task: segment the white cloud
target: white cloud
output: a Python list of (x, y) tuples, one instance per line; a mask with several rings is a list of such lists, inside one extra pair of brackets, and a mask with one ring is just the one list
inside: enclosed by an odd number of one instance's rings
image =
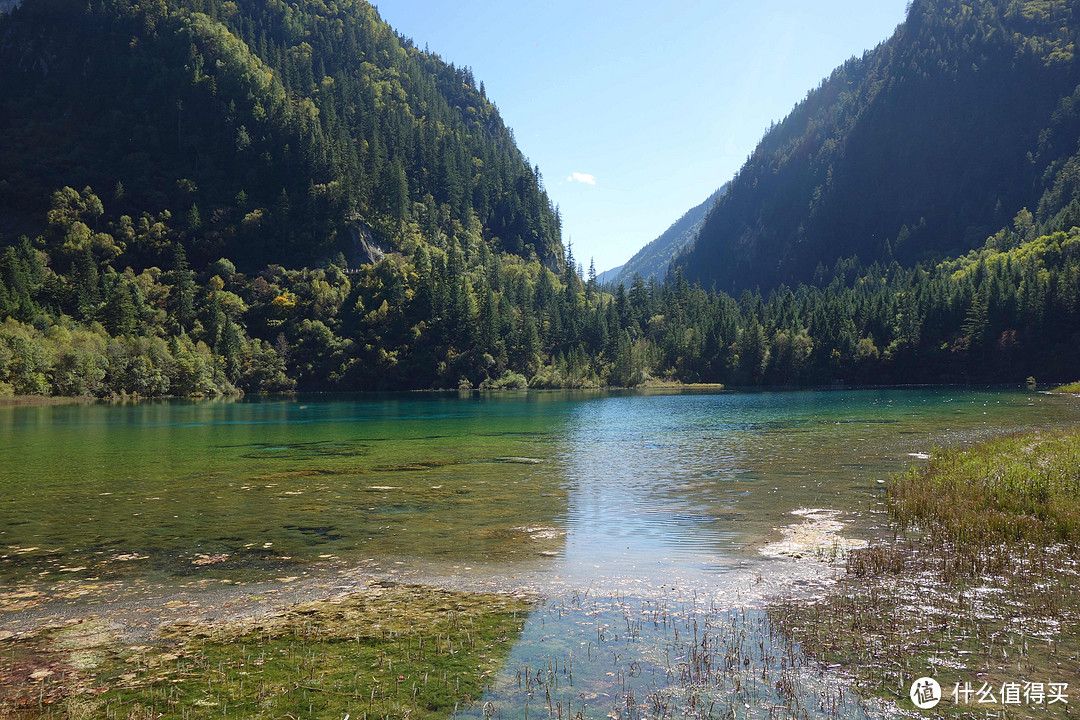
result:
[(567, 181), (584, 183), (592, 185), (596, 185), (596, 179), (593, 175), (586, 173), (574, 172), (569, 176), (567, 177)]

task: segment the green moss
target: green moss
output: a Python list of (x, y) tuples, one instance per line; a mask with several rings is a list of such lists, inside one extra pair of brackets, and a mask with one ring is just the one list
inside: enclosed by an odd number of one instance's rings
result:
[[(227, 627), (187, 625), (172, 627), (155, 645), (120, 647), (98, 648), (98, 664), (79, 673), (70, 665), (42, 682), (53, 703), (23, 702), (21, 711), (12, 703), (0, 708), (0, 717), (82, 717), (243, 718), (318, 717), (443, 718), (478, 698), (508, 652), (525, 622), (526, 602), (504, 595), (465, 594), (420, 587), (372, 588), (370, 592), (340, 600), (298, 605), (279, 615)], [(71, 651), (62, 631), (47, 635), (53, 659)]]

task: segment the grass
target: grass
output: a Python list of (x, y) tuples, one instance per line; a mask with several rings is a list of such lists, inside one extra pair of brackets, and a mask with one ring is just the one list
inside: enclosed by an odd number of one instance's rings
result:
[(378, 588), (341, 600), (297, 605), (278, 615), (230, 626), (173, 626), (152, 645), (126, 646), (114, 642), (106, 627), (65, 626), (0, 646), (0, 677), (12, 680), (6, 688), (0, 679), (1, 718), (289, 718), (428, 719), (445, 718), (480, 696), (522, 629), (528, 606), (523, 600), (503, 595), (471, 594), (408, 586)]
[[(901, 708), (914, 709), (906, 694), (913, 680), (922, 676), (936, 677), (946, 695), (935, 711), (961, 717), (996, 712), (1012, 717), (1066, 716), (1069, 705), (1062, 703), (1001, 703), (1001, 688), (1012, 683), (1070, 683), (1071, 703), (1080, 701), (1076, 679), (1080, 677), (1080, 468), (1080, 430), (1031, 433), (1000, 438), (969, 448), (936, 453), (927, 467), (894, 478), (888, 488), (888, 507), (896, 537), (850, 553), (846, 578), (823, 600), (814, 604), (781, 603), (770, 612), (775, 623), (819, 661), (843, 668), (867, 695), (897, 698)], [(976, 691), (986, 685), (994, 689), (994, 702), (964, 702), (962, 691), (969, 683)]]
[(617, 596), (593, 596), (587, 591), (550, 599), (535, 609), (514, 657), (487, 692), (483, 715), (490, 720), (585, 720), (592, 717), (613, 720), (704, 720), (710, 718), (768, 718), (772, 720), (832, 720), (866, 716), (867, 708), (828, 672), (807, 661), (799, 649), (775, 632), (762, 610), (750, 608), (725, 608), (695, 600), (673, 601)]
[(1055, 387), (1051, 392), (1057, 393), (1080, 394), (1080, 381), (1079, 381)]

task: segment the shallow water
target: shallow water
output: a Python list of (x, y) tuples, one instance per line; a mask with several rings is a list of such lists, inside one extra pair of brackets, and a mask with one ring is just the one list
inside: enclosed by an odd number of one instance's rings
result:
[(576, 582), (722, 573), (758, 556), (757, 550), (803, 506), (843, 510), (855, 533), (870, 531), (884, 476), (918, 460), (910, 454), (1015, 428), (1072, 421), (1078, 416), (1075, 401), (1027, 392), (938, 389), (710, 394), (561, 393), (436, 395), (312, 396), (285, 399), (0, 408), (0, 584), (77, 577), (187, 577), (211, 574), (257, 579), (333, 556), (342, 560), (390, 556), (448, 569), (486, 563), (545, 569)]
[(865, 719), (889, 714), (878, 704), (866, 704), (847, 691), (842, 678), (819, 670), (772, 633), (764, 613), (754, 608), (721, 608), (706, 604), (622, 596), (608, 597), (574, 593), (554, 598), (532, 612), (506, 663), (491, 683), (483, 701), (461, 712), (469, 718), (610, 718), (614, 720), (642, 720), (646, 718), (826, 718)]
[[(0, 615), (26, 609), (51, 592), (66, 602), (81, 602), (81, 587), (155, 587), (159, 597), (193, 582), (254, 582), (377, 566), (400, 577), (468, 588), (528, 588), (575, 608), (574, 612), (537, 611), (515, 649), (507, 673), (549, 662), (548, 637), (559, 636), (579, 650), (595, 628), (582, 621), (583, 612), (620, 622), (648, 604), (673, 603), (687, 609), (680, 615), (717, 623), (733, 612), (751, 612), (772, 592), (812, 591), (820, 571), (787, 558), (762, 555), (762, 547), (781, 538), (777, 529), (803, 521), (796, 509), (828, 509), (846, 538), (863, 538), (880, 531), (884, 480), (932, 449), (1012, 430), (1077, 421), (1080, 409), (1074, 398), (1005, 390), (907, 389), (741, 393), (532, 392), (525, 394), (404, 394), (0, 408), (0, 589)], [(638, 659), (635, 679), (620, 676), (623, 687), (647, 694), (639, 672), (670, 673), (657, 659)], [(497, 685), (494, 697), (513, 716), (525, 708)], [(566, 599), (583, 597), (601, 604), (588, 612)], [(653, 628), (648, 654), (669, 634)], [(607, 668), (592, 684), (610, 682)], [(633, 657), (638, 640), (621, 653)], [(589, 674), (580, 664), (578, 684)]]

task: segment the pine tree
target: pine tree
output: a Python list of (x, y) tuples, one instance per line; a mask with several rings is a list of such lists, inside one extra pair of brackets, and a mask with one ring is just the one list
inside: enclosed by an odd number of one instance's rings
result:
[(195, 291), (196, 287), (193, 274), (188, 265), (186, 254), (182, 243), (176, 242), (173, 246), (173, 261), (170, 277), (172, 287), (169, 297), (169, 313), (170, 319), (176, 331), (190, 331), (195, 318)]
[(106, 299), (100, 313), (101, 321), (110, 334), (116, 336), (124, 336), (134, 334), (136, 326), (135, 306), (130, 288), (122, 276), (116, 275), (110, 285), (106, 294)]

